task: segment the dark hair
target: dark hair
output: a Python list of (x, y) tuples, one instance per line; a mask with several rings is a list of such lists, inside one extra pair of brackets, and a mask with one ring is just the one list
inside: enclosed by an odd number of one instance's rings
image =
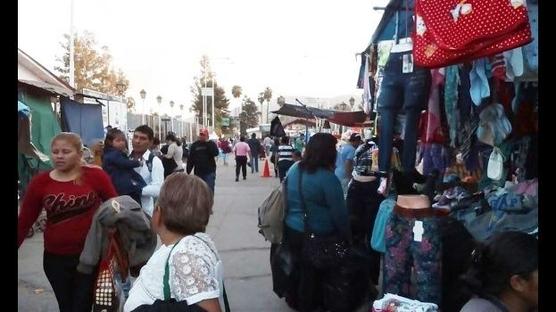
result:
[(141, 125), (136, 128), (135, 128), (134, 132), (139, 132), (143, 133), (147, 135), (148, 139), (152, 141), (154, 137), (154, 133), (152, 129), (147, 125)]
[(298, 150), (295, 150), (293, 153), (294, 156), (301, 158), (302, 156), (302, 152)]
[(519, 275), (525, 279), (529, 278), (531, 273), (538, 269), (538, 242), (536, 238), (526, 233), (513, 231), (509, 231), (496, 234), (485, 243), (476, 248), (472, 254), (472, 263), (470, 268), (467, 273), (463, 276), (463, 280), (473, 293), (483, 296), (498, 296), (510, 287), (510, 278), (514, 275)]
[(245, 141), (245, 137), (244, 136), (240, 136), (240, 141), (243, 142)]
[(336, 159), (336, 147), (337, 139), (332, 135), (328, 133), (317, 133), (310, 138), (305, 150), (304, 156), (299, 165), (302, 169), (306, 170), (310, 173), (315, 172), (318, 168), (322, 168), (332, 170), (334, 167)]
[(287, 136), (285, 136), (281, 138), (281, 143), (284, 144), (289, 144), (289, 137)]
[(252, 133), (251, 136), (252, 138), (256, 138), (256, 134), (254, 133)]
[(280, 143), (280, 139), (279, 138), (275, 138), (274, 140), (274, 144), (277, 145), (281, 144)]
[(107, 149), (113, 147), (113, 140), (120, 136), (123, 137), (126, 142), (126, 150), (128, 147), (128, 145), (125, 134), (124, 132), (116, 128), (113, 128), (108, 131), (105, 138), (104, 143), (104, 151), (106, 152)]
[(174, 142), (179, 146), (181, 146), (181, 142), (176, 137), (173, 133), (168, 133), (165, 138), (166, 141), (170, 140), (170, 141)]

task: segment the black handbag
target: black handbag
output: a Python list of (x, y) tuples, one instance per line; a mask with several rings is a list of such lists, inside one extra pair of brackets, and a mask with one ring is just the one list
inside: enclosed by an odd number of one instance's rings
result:
[(329, 234), (327, 235), (317, 234), (310, 230), (308, 223), (308, 212), (306, 207), (302, 190), (302, 177), (303, 171), (300, 167), (299, 174), (298, 191), (300, 196), (302, 209), (304, 214), (303, 218), (304, 224), (304, 242), (302, 250), (303, 257), (317, 269), (327, 269), (339, 265), (348, 254), (349, 253), (350, 245), (346, 240), (342, 238), (337, 234)]
[[(279, 298), (285, 297), (293, 286), (293, 278), (294, 271), (297, 265), (297, 259), (293, 253), (287, 239), (285, 232), (282, 236), (282, 241), (277, 247), (271, 259), (271, 266), (273, 290)], [(287, 201), (287, 176), (282, 185), (283, 185), (284, 217), (287, 213), (288, 208)], [(284, 230), (286, 225), (284, 224)]]

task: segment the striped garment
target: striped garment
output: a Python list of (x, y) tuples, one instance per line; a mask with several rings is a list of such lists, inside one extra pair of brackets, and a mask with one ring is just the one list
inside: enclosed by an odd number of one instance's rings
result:
[(285, 160), (291, 161), (292, 159), (293, 153), (295, 150), (292, 146), (288, 145), (280, 145), (278, 148), (278, 156), (279, 162)]

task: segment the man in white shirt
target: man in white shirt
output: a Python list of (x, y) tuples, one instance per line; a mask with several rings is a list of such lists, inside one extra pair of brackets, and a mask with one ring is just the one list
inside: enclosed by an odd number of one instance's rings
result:
[(150, 217), (153, 212), (155, 199), (159, 196), (160, 189), (164, 180), (164, 169), (161, 160), (153, 155), (149, 149), (153, 143), (154, 133), (150, 127), (146, 125), (141, 125), (134, 130), (132, 144), (133, 149), (130, 158), (141, 161), (144, 165), (134, 168), (135, 171), (141, 175), (146, 183), (146, 185), (142, 190), (142, 195), (141, 200), (143, 209), (144, 209)]

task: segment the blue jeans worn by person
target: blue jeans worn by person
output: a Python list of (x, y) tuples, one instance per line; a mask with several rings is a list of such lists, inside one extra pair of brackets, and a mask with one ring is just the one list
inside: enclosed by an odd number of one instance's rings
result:
[(282, 160), (278, 161), (278, 173), (279, 175), (280, 181), (281, 183), (284, 179), (289, 169), (294, 163), (292, 160)]
[(214, 196), (214, 191), (215, 185), (216, 173), (214, 172), (212, 172), (202, 176), (199, 176), (209, 187), (212, 191), (212, 192)]
[(431, 77), (430, 70), (415, 66), (412, 72), (408, 73), (402, 73), (404, 56), (411, 57), (412, 51), (400, 53), (391, 53), (385, 66), (384, 71), (384, 75), (378, 100), (378, 112), (380, 115), (379, 138), (379, 171), (389, 171), (393, 144), (393, 135), (396, 117), (402, 111), (405, 113), (406, 119), (404, 127), (404, 141), (402, 157), (402, 167), (404, 171), (409, 171), (415, 168), (417, 137), (418, 132), (417, 128), (421, 110), (425, 108), (430, 92)]
[(255, 172), (259, 173), (258, 166), (258, 158), (259, 158), (258, 154), (251, 154), (251, 173), (253, 174)]
[[(441, 234), (438, 223), (438, 217), (428, 217), (412, 218), (401, 216), (394, 211), (387, 225), (385, 237), (386, 252), (384, 258), (383, 292), (395, 294), (406, 297), (410, 297), (420, 301), (440, 304), (442, 296), (442, 278), (441, 274), (442, 250)], [(416, 242), (413, 231), (416, 221), (421, 221), (423, 230), (421, 240)], [(410, 291), (412, 266), (414, 268), (416, 285), (416, 296), (411, 296)]]

